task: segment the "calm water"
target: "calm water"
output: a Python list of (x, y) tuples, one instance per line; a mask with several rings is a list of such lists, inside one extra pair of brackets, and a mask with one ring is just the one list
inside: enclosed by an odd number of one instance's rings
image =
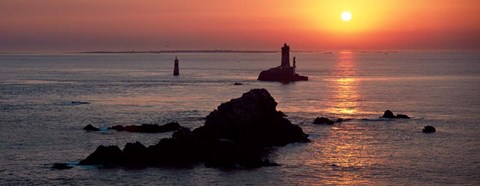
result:
[[(480, 184), (480, 52), (410, 52), (405, 51), (387, 53), (377, 52), (292, 53), (297, 57), (297, 73), (309, 76), (310, 81), (286, 84), (255, 81), (260, 70), (280, 65), (280, 53), (258, 54), (179, 54), (181, 77), (171, 76), (175, 54), (114, 54), (0, 55), (0, 184), (64, 184), (87, 185), (111, 184), (124, 185), (150, 184), (155, 185), (175, 185), (300, 184), (350, 184), (399, 185)], [(93, 167), (80, 167), (61, 171), (49, 169), (53, 162), (76, 162), (93, 152), (98, 145), (123, 145), (127, 142), (139, 141), (148, 146), (171, 134), (137, 134), (117, 132), (86, 133), (81, 129), (88, 124), (103, 127), (120, 124), (164, 123), (175, 120), (191, 128), (202, 126), (204, 117), (221, 103), (237, 97), (253, 88), (267, 88), (279, 104), (278, 109), (286, 113), (292, 122), (301, 126), (314, 142), (306, 144), (292, 144), (274, 149), (270, 158), (283, 166), (248, 170), (223, 170), (206, 168), (202, 165), (184, 169), (150, 168), (137, 170), (121, 169), (100, 169)], [(352, 118), (352, 121), (332, 126), (317, 126), (310, 124), (316, 116)], [(377, 119), (387, 109), (412, 116), (411, 120), (388, 121)], [(426, 125), (433, 125), (438, 129), (436, 134), (422, 134), (421, 129)], [(88, 105), (72, 105), (70, 101), (89, 101)], [(243, 86), (232, 86), (236, 82), (242, 82)]]

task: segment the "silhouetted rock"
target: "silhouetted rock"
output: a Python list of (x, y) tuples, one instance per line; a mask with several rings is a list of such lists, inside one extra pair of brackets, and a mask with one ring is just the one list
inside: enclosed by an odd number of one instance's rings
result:
[(152, 124), (143, 124), (139, 126), (133, 125), (126, 126), (118, 125), (110, 127), (108, 128), (118, 131), (136, 132), (145, 133), (158, 133), (172, 131), (177, 130), (181, 127), (178, 123), (174, 122), (173, 122), (162, 125)]
[(381, 118), (399, 119), (410, 119), (410, 117), (406, 115), (402, 114), (397, 114), (397, 116), (394, 115), (392, 111), (388, 110), (386, 110)]
[(123, 153), (118, 146), (106, 146), (100, 145), (102, 146), (97, 147), (97, 149), (85, 159), (80, 161), (81, 166), (82, 165), (94, 165), (98, 164), (109, 165), (120, 165), (124, 163), (125, 162), (125, 158), (123, 154)]
[(50, 168), (60, 170), (70, 169), (74, 167), (70, 166), (66, 163), (54, 163), (52, 167)]
[(423, 133), (432, 133), (436, 132), (436, 129), (432, 126), (425, 126), (423, 130)]
[(222, 104), (215, 110), (208, 115), (204, 125), (192, 131), (184, 127), (179, 127), (177, 131), (172, 134), (172, 138), (161, 139), (157, 144), (147, 147), (137, 142), (126, 144), (123, 152), (116, 146), (100, 146), (90, 155), (79, 163), (84, 165), (95, 164), (105, 165), (146, 166), (190, 166), (199, 163), (204, 163), (209, 167), (233, 168), (238, 167), (252, 168), (257, 167), (279, 165), (264, 158), (268, 151), (267, 147), (282, 145), (295, 142), (309, 142), (308, 135), (298, 126), (291, 124), (289, 120), (285, 119), (283, 113), (276, 110), (277, 103), (265, 89), (253, 89), (240, 97)]
[(386, 110), (381, 118), (395, 118), (395, 116), (392, 111), (388, 110)]
[(95, 127), (90, 124), (86, 126), (82, 129), (87, 131), (89, 132), (92, 131), (100, 131), (100, 129)]
[(397, 114), (396, 118), (403, 119), (410, 119), (410, 117), (406, 115), (402, 114)]
[(208, 115), (204, 126), (198, 128), (193, 131), (196, 136), (200, 139), (209, 141), (219, 139), (227, 139), (242, 144), (248, 144), (256, 146), (264, 147), (284, 145), (295, 142), (309, 142), (308, 135), (304, 133), (302, 129), (298, 126), (293, 124), (288, 120), (284, 118), (284, 114), (276, 110), (277, 103), (266, 89), (253, 89), (248, 92), (243, 94), (242, 97), (230, 100), (229, 102), (223, 103), (215, 110)]
[(323, 117), (317, 117), (313, 122), (313, 124), (328, 125), (333, 125), (334, 123), (335, 122), (327, 118)]
[(86, 104), (91, 104), (89, 102), (81, 101), (71, 101), (71, 104), (77, 105)]
[(244, 85), (242, 83), (236, 82), (234, 84), (235, 86)]
[(127, 163), (131, 165), (134, 164), (143, 164), (148, 163), (147, 159), (148, 155), (147, 147), (146, 147), (142, 144), (138, 142), (134, 142), (136, 143), (127, 143), (124, 148), (123, 151), (123, 155), (125, 158), (125, 163)]
[(172, 134), (172, 138), (177, 139), (191, 139), (189, 140), (193, 139), (193, 133), (190, 129), (185, 127), (181, 127), (181, 128), (177, 130), (177, 131)]

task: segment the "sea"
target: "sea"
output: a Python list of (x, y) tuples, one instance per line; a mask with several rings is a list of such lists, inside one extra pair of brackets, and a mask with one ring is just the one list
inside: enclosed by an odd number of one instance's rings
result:
[[(0, 185), (480, 185), (480, 51), (316, 51), (312, 52), (292, 52), (291, 57), (296, 56), (297, 74), (309, 76), (309, 81), (286, 83), (257, 81), (258, 74), (263, 70), (280, 65), (280, 53), (74, 53), (34, 54), (0, 54)], [(67, 163), (74, 165), (94, 151), (100, 145), (118, 145), (121, 149), (128, 142), (140, 142), (146, 146), (156, 144), (162, 138), (170, 137), (172, 133), (148, 134), (111, 131), (87, 132), (81, 129), (88, 124), (103, 128), (115, 125), (163, 124), (174, 121), (192, 129), (203, 125), (207, 115), (221, 104), (256, 88), (266, 88), (278, 103), (277, 109), (285, 113), (292, 123), (298, 125), (309, 135), (310, 143), (297, 143), (272, 148), (268, 158), (281, 166), (246, 169), (228, 169), (208, 168), (201, 164), (183, 168), (155, 167), (134, 169), (126, 168), (104, 168), (92, 166), (78, 166), (65, 170), (56, 170), (51, 168), (54, 163)], [(317, 125), (311, 124), (316, 117), (352, 119), (335, 125)], [(379, 119), (385, 110), (408, 115), (412, 119)], [(175, 56), (180, 60), (180, 76), (172, 76)], [(438, 132), (429, 134), (422, 133), (423, 126), (434, 126)]]

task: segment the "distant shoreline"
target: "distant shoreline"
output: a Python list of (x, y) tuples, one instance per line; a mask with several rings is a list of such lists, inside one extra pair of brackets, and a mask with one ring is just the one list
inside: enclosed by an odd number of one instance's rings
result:
[(77, 52), (80, 53), (130, 53), (128, 54), (137, 53), (278, 53), (278, 51), (265, 51), (245, 50), (162, 50), (160, 51), (91, 51)]

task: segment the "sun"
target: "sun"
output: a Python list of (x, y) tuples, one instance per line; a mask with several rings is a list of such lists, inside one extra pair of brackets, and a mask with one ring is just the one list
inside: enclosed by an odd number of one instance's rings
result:
[(341, 19), (345, 22), (349, 22), (352, 18), (352, 14), (348, 11), (344, 11), (341, 15)]

